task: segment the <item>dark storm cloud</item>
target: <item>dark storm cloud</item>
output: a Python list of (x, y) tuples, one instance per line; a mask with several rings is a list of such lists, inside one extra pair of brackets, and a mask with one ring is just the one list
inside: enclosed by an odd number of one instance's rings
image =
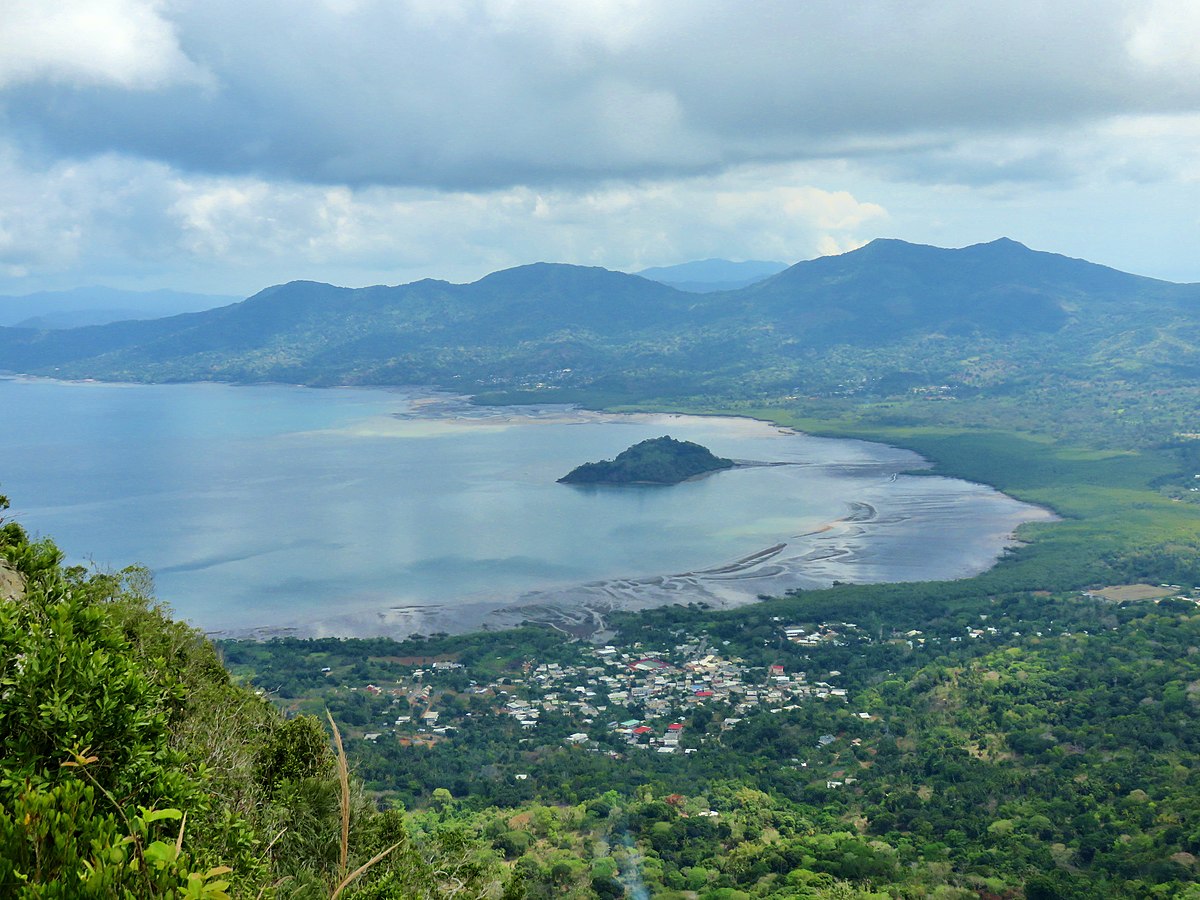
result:
[[(211, 174), (248, 174), (320, 183), (409, 185), (474, 190), (517, 184), (551, 184), (695, 174), (740, 164), (842, 156), (879, 161), (901, 172), (916, 149), (1029, 130), (1044, 135), (1114, 115), (1192, 111), (1200, 105), (1200, 82), (1193, 66), (1156, 66), (1153, 54), (1164, 35), (1145, 32), (1150, 5), (1111, 2), (970, 4), (922, 3), (646, 3), (575, 4), (315, 2), (241, 4), (182, 2), (161, 9), (195, 75), (136, 89), (123, 83), (25, 79), (0, 92), (5, 132), (31, 153), (83, 157), (112, 151)], [(1042, 149), (1009, 166), (1007, 177), (1059, 178), (1060, 161)], [(923, 168), (954, 176), (955, 167), (933, 157), (909, 166), (918, 182)], [(987, 177), (986, 169), (967, 160), (958, 164), (966, 181)]]

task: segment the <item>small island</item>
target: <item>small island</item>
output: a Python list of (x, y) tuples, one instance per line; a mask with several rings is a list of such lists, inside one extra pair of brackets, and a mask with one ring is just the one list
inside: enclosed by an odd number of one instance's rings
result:
[(558, 480), (561, 484), (675, 484), (697, 476), (724, 469), (732, 468), (735, 464), (732, 460), (718, 457), (702, 446), (693, 442), (676, 440), (667, 436), (642, 441), (620, 453), (615, 459), (583, 464)]

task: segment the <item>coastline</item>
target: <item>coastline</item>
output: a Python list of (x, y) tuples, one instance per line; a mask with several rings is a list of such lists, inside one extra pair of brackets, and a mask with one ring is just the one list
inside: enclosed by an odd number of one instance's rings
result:
[[(701, 603), (716, 609), (729, 609), (792, 590), (827, 587), (835, 581), (865, 583), (963, 578), (988, 570), (1018, 541), (1014, 532), (1024, 522), (1049, 520), (1048, 511), (1012, 504), (1019, 515), (1008, 514), (981, 539), (988, 551), (974, 554), (965, 570), (941, 559), (939, 567), (912, 568), (909, 559), (927, 555), (920, 545), (948, 529), (960, 530), (982, 520), (936, 500), (937, 483), (908, 476), (927, 469), (929, 462), (876, 440), (868, 442), (886, 452), (855, 450), (856, 434), (845, 447), (850, 451), (839, 463), (836, 452), (812, 461), (746, 459), (725, 451), (739, 463), (727, 477), (735, 481), (758, 470), (797, 470), (797, 478), (774, 483), (781, 489), (803, 491), (800, 470), (813, 464), (832, 472), (839, 469), (870, 481), (865, 493), (846, 493), (844, 512), (822, 520), (773, 525), (777, 535), (756, 545), (752, 533), (741, 542), (746, 549), (727, 559), (709, 557), (705, 565), (656, 572), (644, 565), (629, 565), (630, 577), (558, 582), (556, 586), (487, 597), (467, 589), (450, 602), (424, 601), (412, 591), (388, 603), (384, 587), (368, 611), (364, 602), (334, 602), (344, 610), (331, 615), (302, 600), (283, 602), (288, 585), (272, 588), (273, 597), (262, 596), (260, 623), (213, 628), (214, 614), (197, 615), (174, 588), (162, 592), (184, 618), (208, 620), (201, 626), (220, 636), (333, 635), (389, 635), (498, 629), (534, 620), (573, 634), (591, 634), (603, 629), (609, 614), (681, 603)], [(669, 428), (692, 419), (692, 413), (669, 410), (625, 412), (587, 410), (565, 405), (490, 408), (472, 405), (465, 396), (416, 388), (360, 388), (347, 392), (368, 399), (373, 390), (410, 404), (408, 412), (345, 418), (332, 428), (288, 432), (289, 448), (297, 439), (419, 437), (426, 432), (452, 437), (468, 429), (508, 430), (523, 426), (604, 423), (639, 423), (652, 429)], [(181, 561), (156, 559), (163, 586), (181, 584), (190, 572), (227, 566), (235, 576), (244, 561), (276, 554), (321, 555), (297, 542), (237, 543), (237, 552), (202, 552), (200, 545)], [(758, 432), (761, 438), (820, 440), (771, 420), (747, 414), (700, 416), (717, 421), (718, 432), (727, 436)], [(311, 398), (326, 390), (288, 386), (222, 386), (206, 383), (189, 387), (218, 390), (235, 387), (258, 425), (260, 401), (270, 401), (271, 394), (256, 395), (254, 391), (302, 390)], [(243, 600), (218, 592), (241, 605), (241, 621), (249, 619), (244, 610), (260, 608), (254, 582), (243, 583)], [(190, 386), (120, 384), (125, 395), (147, 388), (159, 395)], [(448, 546), (445, 559), (430, 558), (430, 566), (453, 564), (457, 552), (469, 561), (471, 552)], [(988, 504), (994, 490), (977, 481), (972, 487), (976, 500)], [(100, 382), (70, 382), (90, 389), (106, 385)], [(188, 535), (186, 519), (171, 526)]]
[[(862, 556), (863, 546), (881, 529), (900, 524), (900, 518), (879, 519), (876, 508), (869, 503), (849, 500), (846, 514), (792, 536), (790, 540), (743, 555), (733, 561), (671, 574), (614, 578), (527, 592), (511, 602), (475, 599), (449, 606), (437, 603), (411, 603), (283, 627), (265, 627), (218, 632), (219, 636), (264, 639), (285, 634), (298, 637), (391, 637), (398, 640), (414, 633), (443, 633), (455, 635), (502, 630), (532, 624), (554, 628), (573, 638), (589, 638), (606, 632), (608, 615), (694, 602), (719, 611), (742, 607), (795, 590), (823, 589), (838, 583), (883, 584), (911, 581), (969, 579), (990, 571), (1013, 549), (1028, 543), (1016, 533), (1028, 524), (1059, 521), (1055, 510), (1017, 499), (990, 484), (941, 471), (913, 449), (861, 434), (822, 434), (798, 429), (775, 418), (719, 411), (700, 413), (675, 407), (627, 412), (562, 404), (517, 404), (497, 407), (473, 405), (469, 396), (439, 391), (414, 403), (420, 412), (392, 414), (399, 421), (469, 422), (465, 427), (577, 424), (639, 420), (667, 427), (672, 421), (694, 418), (737, 421), (773, 427), (778, 435), (851, 441), (914, 453), (915, 463), (892, 473), (889, 480), (912, 477), (948, 478), (1017, 503), (1028, 513), (993, 536), (995, 552), (984, 564), (970, 566), (944, 578), (922, 574), (909, 578), (856, 579), (842, 570)], [(739, 469), (801, 467), (806, 463), (736, 459), (734, 468), (701, 473), (680, 484)], [(782, 557), (788, 547), (809, 540), (793, 557)]]
[[(730, 561), (672, 574), (617, 578), (527, 592), (512, 601), (469, 599), (453, 605), (409, 603), (279, 627), (273, 626), (210, 632), (216, 638), (265, 640), (275, 637), (320, 638), (330, 637), (403, 639), (413, 634), (444, 633), (454, 635), (503, 630), (530, 624), (550, 627), (574, 639), (593, 639), (606, 634), (612, 613), (634, 613), (664, 606), (695, 603), (717, 611), (752, 606), (765, 597), (780, 597), (793, 590), (820, 590), (838, 583), (883, 584), (911, 581), (970, 579), (990, 571), (1009, 551), (1023, 543), (1015, 533), (1021, 525), (1036, 521), (1048, 522), (1058, 518), (1049, 511), (1023, 504), (1028, 514), (1001, 535), (996, 535), (996, 552), (985, 564), (972, 566), (944, 578), (931, 578), (919, 570), (912, 578), (855, 579), (846, 573), (873, 556), (872, 544), (888, 531), (912, 524), (900, 516), (883, 517), (872, 503), (849, 501), (846, 514)], [(1006, 495), (985, 486), (972, 484), (977, 489), (1008, 500)], [(917, 534), (917, 543), (928, 536)]]

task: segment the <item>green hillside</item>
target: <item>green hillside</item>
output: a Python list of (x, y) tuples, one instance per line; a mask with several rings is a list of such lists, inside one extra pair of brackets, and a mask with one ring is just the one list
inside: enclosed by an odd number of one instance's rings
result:
[(62, 554), (48, 541), (31, 541), (17, 524), (0, 519), (0, 861), (0, 896), (21, 898), (133, 898), (318, 897), (421, 898), (498, 895), (512, 878), (497, 853), (452, 824), (428, 828), (377, 808), (359, 784), (339, 778), (337, 756), (323, 720), (311, 715), (286, 720), (257, 692), (233, 683), (213, 645), (194, 629), (173, 621), (151, 595), (149, 574), (136, 568), (109, 576), (61, 566)]
[(693, 442), (675, 440), (667, 436), (642, 441), (617, 455), (615, 459), (580, 465), (558, 480), (562, 484), (675, 484), (696, 476), (733, 467), (733, 461), (715, 456), (706, 448)]
[[(428, 280), (398, 287), (340, 288), (305, 281), (271, 287), (239, 304), (186, 316), (60, 331), (0, 329), (0, 371), (138, 381), (276, 381), (312, 384), (429, 384), (499, 400), (578, 401), (598, 405), (638, 401), (797, 404), (820, 416), (848, 408), (867, 409), (879, 424), (951, 423), (1033, 427), (1061, 436), (1144, 444), (1187, 430), (1200, 366), (1200, 286), (1171, 284), (1024, 247), (1006, 239), (953, 251), (881, 239), (848, 254), (803, 262), (748, 288), (708, 294), (688, 294), (639, 277), (585, 267), (539, 264), (498, 272), (466, 286)], [(1097, 417), (1119, 419), (1098, 429)], [(1137, 402), (1152, 391), (1155, 404)]]

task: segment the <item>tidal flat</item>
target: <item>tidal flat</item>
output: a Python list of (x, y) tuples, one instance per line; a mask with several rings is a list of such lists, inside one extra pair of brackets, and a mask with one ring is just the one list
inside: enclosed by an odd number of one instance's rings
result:
[[(787, 591), (843, 583), (966, 578), (992, 566), (1011, 544), (1021, 523), (1048, 520), (1051, 514), (980, 484), (921, 473), (925, 461), (910, 451), (862, 441), (811, 437), (751, 419), (654, 414), (612, 415), (561, 406), (479, 407), (458, 396), (418, 389), (311, 389), (289, 386), (139, 385), (0, 379), (0, 402), (9, 426), (0, 433), (0, 489), (14, 501), (12, 513), (28, 530), (53, 537), (71, 560), (107, 571), (138, 563), (154, 572), (159, 597), (193, 625), (224, 636), (358, 636), (467, 631), (541, 621), (577, 634), (596, 631), (610, 612), (692, 601), (726, 608)], [(673, 486), (582, 487), (557, 484), (555, 479), (582, 461), (611, 457), (640, 440), (665, 435), (702, 444), (721, 456), (752, 464)]]

